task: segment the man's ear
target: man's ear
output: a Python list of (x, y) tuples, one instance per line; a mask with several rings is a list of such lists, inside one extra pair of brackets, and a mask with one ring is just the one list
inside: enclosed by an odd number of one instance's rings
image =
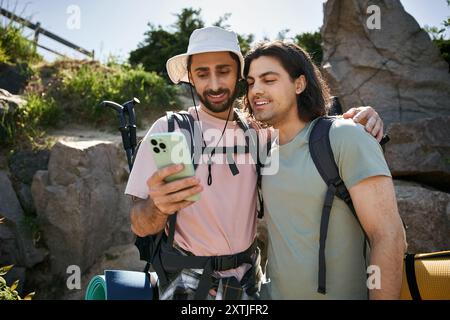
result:
[(302, 75), (295, 79), (295, 87), (296, 93), (297, 95), (302, 93), (305, 90), (306, 86), (306, 79), (304, 75)]

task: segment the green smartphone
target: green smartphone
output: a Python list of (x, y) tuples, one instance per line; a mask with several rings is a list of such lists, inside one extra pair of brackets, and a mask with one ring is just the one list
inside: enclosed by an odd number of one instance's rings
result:
[[(184, 165), (184, 169), (180, 172), (169, 176), (165, 178), (165, 182), (169, 182), (180, 179), (193, 176), (195, 175), (195, 170), (193, 164), (192, 165), (191, 153), (184, 135), (180, 132), (171, 132), (169, 133), (160, 133), (150, 134), (148, 139), (154, 160), (158, 169), (161, 169), (168, 166), (181, 163)], [(186, 200), (193, 201), (198, 201), (200, 198), (200, 193), (186, 198)]]

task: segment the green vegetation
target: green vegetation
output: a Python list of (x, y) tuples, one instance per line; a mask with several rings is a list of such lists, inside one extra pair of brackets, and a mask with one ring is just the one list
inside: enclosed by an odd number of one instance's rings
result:
[[(446, 31), (448, 31), (450, 27), (450, 17), (446, 17), (448, 18), (442, 22), (442, 28), (436, 27), (425, 26), (424, 29), (430, 36), (433, 42), (439, 49), (442, 57), (449, 65), (449, 73), (450, 71), (450, 39), (446, 39), (444, 36)], [(450, 5), (450, 0), (446, 0), (449, 7)]]
[[(169, 82), (166, 70), (166, 61), (171, 57), (185, 52), (189, 42), (189, 38), (191, 34), (195, 29), (204, 27), (205, 24), (201, 16), (201, 9), (184, 8), (181, 13), (176, 15), (176, 22), (171, 26), (173, 31), (166, 30), (160, 26), (156, 27), (150, 23), (148, 25), (150, 29), (146, 32), (144, 41), (139, 44), (138, 48), (130, 53), (129, 62), (134, 66), (142, 64), (145, 70), (150, 71), (155, 71), (158, 75), (162, 76)], [(254, 37), (251, 33), (250, 35), (238, 35), (238, 37), (243, 54), (245, 54), (249, 49)], [(226, 28), (229, 26), (225, 24), (231, 14), (227, 13), (216, 21), (214, 25)]]
[(22, 63), (20, 62), (32, 63), (40, 61), (42, 59), (40, 55), (36, 52), (36, 46), (31, 42), (22, 36), (22, 29), (10, 24), (6, 26), (0, 26), (0, 63)]
[(310, 54), (312, 59), (316, 65), (320, 67), (322, 62), (323, 56), (323, 51), (321, 45), (322, 40), (320, 30), (312, 33), (308, 32), (296, 35), (294, 39), (294, 42), (304, 49)]
[(136, 97), (141, 101), (138, 111), (140, 115), (147, 115), (160, 116), (166, 110), (174, 108), (177, 103), (177, 90), (175, 86), (170, 86), (159, 76), (154, 72), (147, 72), (140, 65), (133, 68), (126, 64), (119, 64), (111, 61), (106, 67), (96, 62), (87, 62), (74, 64), (69, 62), (73, 66), (59, 68), (59, 72), (55, 80), (55, 85), (48, 90), (48, 94), (53, 97), (58, 105), (64, 106), (64, 120), (79, 123), (89, 123), (97, 125), (117, 125), (117, 119), (108, 111), (98, 105), (102, 100), (110, 100), (121, 103)]
[[(23, 298), (21, 298), (16, 289), (17, 289), (20, 280), (16, 280), (12, 285), (8, 286), (3, 276), (4, 276), (13, 268), (13, 264), (8, 266), (0, 267), (0, 300), (31, 300), (35, 293), (33, 292), (29, 294)], [(0, 218), (0, 224), (3, 223), (3, 222), (5, 218)]]
[(17, 280), (12, 284), (9, 287), (6, 282), (7, 281), (3, 278), (4, 274), (5, 276), (9, 270), (13, 268), (13, 264), (9, 266), (1, 267), (0, 270), (0, 300), (31, 300), (35, 293), (34, 292), (30, 293), (26, 296), (23, 298), (21, 298), (16, 289), (17, 289), (19, 282), (19, 280)]
[(43, 128), (46, 128), (56, 124), (60, 115), (60, 111), (56, 106), (54, 99), (50, 97), (40, 96), (35, 93), (31, 93), (25, 96), (27, 103), (19, 107), (16, 110), (0, 115), (0, 129), (2, 129), (3, 136), (0, 145), (6, 146), (17, 145), (30, 145), (34, 146), (37, 142), (43, 138), (44, 134)]
[(28, 83), (23, 95), (26, 102), (14, 110), (5, 111), (0, 110), (0, 146), (12, 148), (30, 148), (37, 149), (48, 146), (45, 137), (46, 130), (72, 123), (90, 125), (100, 128), (107, 129), (111, 127), (117, 128), (118, 122), (111, 110), (100, 107), (100, 101), (109, 100), (122, 103), (136, 97), (142, 102), (136, 110), (138, 114), (137, 120), (149, 119), (151, 120), (164, 114), (164, 110), (177, 109), (178, 101), (177, 97), (179, 89), (167, 84), (165, 80), (154, 72), (148, 72), (140, 65), (133, 67), (126, 63), (119, 63), (112, 58), (105, 64), (95, 61), (83, 61), (64, 59), (49, 64), (42, 62), (33, 44), (22, 36), (20, 29), (13, 26), (0, 27), (0, 63), (15, 64), (22, 71), (27, 73)]

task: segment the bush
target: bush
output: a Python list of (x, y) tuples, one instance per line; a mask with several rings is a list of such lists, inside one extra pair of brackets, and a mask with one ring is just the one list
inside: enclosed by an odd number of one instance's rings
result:
[(13, 111), (3, 114), (0, 118), (0, 128), (2, 132), (2, 140), (0, 141), (0, 145), (6, 146), (17, 145), (29, 145), (34, 146), (36, 139), (42, 138), (45, 133), (44, 130), (49, 127), (56, 125), (61, 115), (60, 111), (57, 107), (55, 101), (50, 97), (46, 97), (31, 93), (25, 97), (27, 102)]
[(437, 46), (440, 51), (441, 55), (442, 58), (448, 63), (449, 67), (449, 73), (450, 71), (450, 39), (444, 39), (443, 37), (439, 37), (441, 38), (433, 39), (433, 43)]
[(22, 34), (23, 29), (10, 24), (6, 26), (0, 26), (0, 62), (9, 63), (21, 63), (19, 62), (33, 63), (41, 60), (42, 58), (37, 52), (34, 43), (25, 38)]
[(23, 298), (21, 298), (16, 289), (19, 283), (19, 280), (17, 280), (10, 286), (7, 285), (6, 281), (3, 277), (11, 268), (12, 270), (13, 265), (2, 267), (0, 269), (0, 300), (31, 300), (35, 293), (34, 292), (30, 293), (26, 296)]
[(161, 114), (165, 109), (173, 108), (177, 101), (177, 89), (173, 86), (167, 85), (163, 79), (154, 72), (147, 72), (140, 66), (133, 68), (126, 64), (111, 63), (106, 67), (96, 63), (84, 63), (72, 69), (64, 69), (60, 79), (61, 83), (47, 93), (53, 97), (59, 106), (63, 106), (65, 119), (70, 121), (91, 123), (96, 125), (109, 124), (117, 125), (117, 120), (99, 104), (104, 100), (111, 100), (121, 104), (136, 97), (141, 101), (138, 113), (145, 112), (147, 116)]

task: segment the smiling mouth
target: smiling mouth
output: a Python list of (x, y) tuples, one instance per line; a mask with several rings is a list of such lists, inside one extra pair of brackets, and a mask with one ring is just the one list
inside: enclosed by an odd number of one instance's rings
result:
[(254, 108), (255, 110), (259, 110), (264, 109), (264, 107), (270, 103), (269, 101), (257, 101), (259, 102), (254, 102)]
[(219, 94), (207, 94), (208, 100), (214, 103), (218, 103), (223, 102), (227, 97), (227, 93), (225, 92), (223, 92)]

